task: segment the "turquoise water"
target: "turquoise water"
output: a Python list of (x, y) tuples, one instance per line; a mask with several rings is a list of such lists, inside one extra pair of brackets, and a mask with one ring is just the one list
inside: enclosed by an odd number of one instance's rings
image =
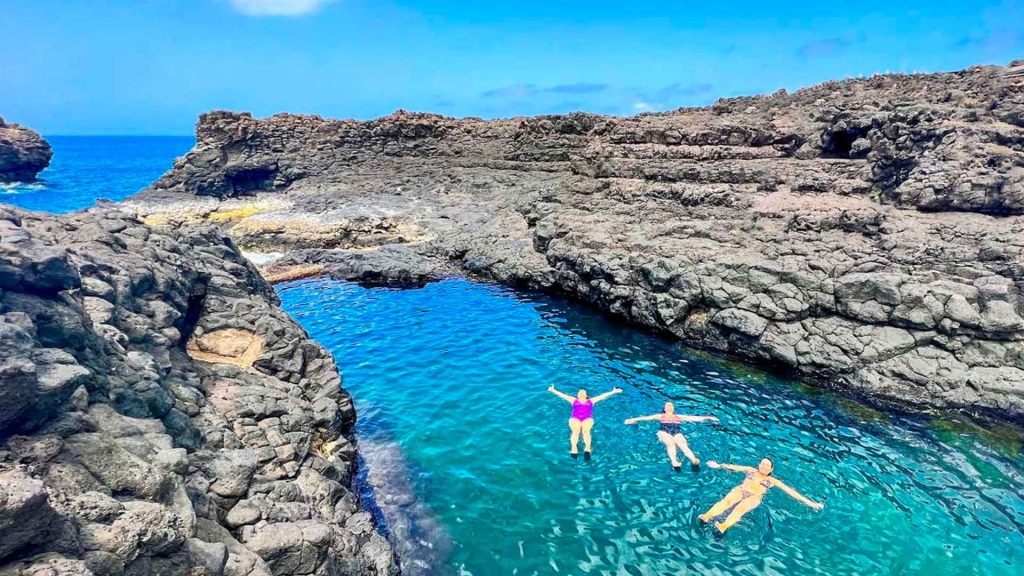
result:
[[(410, 291), (372, 290), (337, 282), (307, 281), (281, 287), (285, 307), (335, 354), (360, 409), (359, 433), (367, 456), (396, 487), (398, 504), (412, 497), (413, 557), (430, 559), (433, 573), (510, 574), (801, 574), (1012, 574), (1024, 559), (1024, 471), (1017, 434), (966, 434), (958, 425), (890, 417), (761, 374), (692, 357), (673, 345), (601, 318), (589, 310), (554, 299), (518, 295), (492, 286), (449, 281)], [(56, 156), (38, 184), (0, 187), (0, 201), (57, 213), (86, 208), (98, 198), (121, 199), (152, 183), (194, 144), (191, 137), (49, 137)], [(673, 474), (654, 435), (656, 424), (623, 427), (624, 418), (658, 411), (664, 399), (673, 399), (681, 412), (718, 414), (722, 424), (685, 426), (691, 445), (701, 458), (750, 464), (765, 454), (776, 459), (778, 476), (827, 508), (815, 513), (777, 492), (719, 541), (695, 518), (741, 479), (734, 474), (706, 469)], [(543, 391), (552, 382), (568, 393), (581, 386), (595, 394), (620, 385), (626, 392), (597, 407), (593, 462), (573, 461), (566, 455), (568, 405)]]
[[(560, 300), (519, 295), (502, 288), (454, 280), (404, 292), (315, 279), (280, 286), (284, 307), (334, 353), (360, 410), (359, 434), (364, 444), (398, 443), (414, 494), (440, 528), (420, 531), (421, 545), (442, 551), (430, 573), (529, 574), (1015, 574), (1024, 561), (1024, 478), (1019, 436), (968, 435), (949, 423), (889, 416), (743, 368), (698, 358), (665, 341), (603, 319), (587, 309)], [(762, 505), (720, 539), (695, 518), (743, 479), (739, 474), (705, 468), (674, 474), (655, 435), (656, 423), (625, 427), (624, 418), (658, 412), (665, 400), (674, 400), (680, 413), (717, 414), (722, 423), (683, 425), (692, 447), (701, 459), (754, 465), (763, 455), (775, 459), (777, 476), (827, 507), (817, 513), (774, 489)], [(594, 461), (571, 460), (567, 454), (569, 405), (544, 391), (552, 382), (568, 393), (582, 387), (596, 394), (620, 385), (626, 392), (596, 406)]]
[(97, 198), (119, 201), (149, 185), (172, 167), (174, 158), (185, 154), (194, 144), (194, 138), (175, 136), (46, 136), (54, 152), (50, 166), (38, 176), (39, 181), (29, 184), (0, 184), (0, 203), (12, 204), (26, 209), (62, 213), (86, 208), (94, 204)]

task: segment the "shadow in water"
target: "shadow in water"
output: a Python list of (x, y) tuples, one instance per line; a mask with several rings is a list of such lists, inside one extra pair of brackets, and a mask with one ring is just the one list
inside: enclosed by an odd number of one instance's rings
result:
[[(448, 559), (452, 549), (452, 541), (438, 517), (419, 495), (430, 488), (422, 481), (428, 477), (425, 471), (419, 470), (408, 460), (390, 432), (391, 425), (380, 411), (364, 408), (367, 414), (357, 427), (359, 454), (359, 465), (354, 488), (365, 510), (371, 513), (379, 530), (389, 539), (399, 558), (403, 576), (447, 576), (454, 573), (449, 567)], [(414, 479), (419, 480), (418, 486), (414, 484)]]

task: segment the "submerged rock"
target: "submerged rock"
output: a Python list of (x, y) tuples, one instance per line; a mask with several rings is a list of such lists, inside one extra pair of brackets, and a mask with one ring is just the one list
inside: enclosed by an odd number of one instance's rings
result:
[(420, 284), (456, 271), (518, 286), (562, 292), (694, 346), (775, 365), (807, 379), (886, 402), (975, 410), (1024, 419), (1024, 80), (1004, 67), (989, 66), (942, 74), (887, 75), (825, 83), (790, 94), (722, 99), (711, 106), (624, 118), (575, 114), (488, 121), (403, 112), (366, 123), (283, 114), (260, 120), (246, 113), (210, 112), (199, 119), (196, 147), (149, 189), (126, 203), (126, 208), (166, 222), (198, 205), (244, 247), (287, 254), (276, 262), (284, 279), (301, 270), (372, 283)]
[(37, 174), (47, 167), (53, 154), (51, 147), (39, 134), (28, 128), (15, 124), (7, 123), (0, 117), (0, 182), (30, 182), (36, 179)]
[(353, 444), (354, 408), (342, 385), (333, 358), (278, 308), (277, 296), (223, 233), (211, 228), (159, 232), (118, 210), (102, 209), (59, 217), (0, 207), (0, 573), (18, 574), (397, 574), (396, 558), (379, 534), (345, 529), (345, 521), (359, 510), (349, 494), (357, 453), (324, 450), (324, 445)]

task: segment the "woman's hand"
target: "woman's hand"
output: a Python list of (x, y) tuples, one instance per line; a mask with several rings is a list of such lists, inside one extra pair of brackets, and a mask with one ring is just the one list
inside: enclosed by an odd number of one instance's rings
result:
[(550, 385), (547, 390), (550, 392), (555, 392), (556, 390), (554, 386), (555, 385)]
[(631, 418), (624, 420), (624, 424), (629, 425), (635, 424), (637, 419)]
[(621, 388), (615, 387), (613, 389), (605, 393), (599, 395), (592, 398), (593, 403), (597, 403), (605, 400), (623, 391)]
[(718, 462), (714, 461), (709, 461), (706, 463), (708, 468), (717, 469), (721, 467), (721, 466)]
[(709, 416), (708, 419), (710, 421), (716, 422), (716, 423), (720, 422), (719, 418), (718, 418), (714, 416)]
[(824, 503), (813, 502), (813, 501), (808, 504), (812, 509), (821, 511), (824, 507)]

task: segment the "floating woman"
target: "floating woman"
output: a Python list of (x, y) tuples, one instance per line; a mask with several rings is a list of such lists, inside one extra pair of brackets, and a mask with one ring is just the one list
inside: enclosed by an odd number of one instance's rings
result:
[(699, 518), (702, 522), (706, 522), (732, 509), (723, 523), (715, 522), (715, 527), (723, 534), (746, 514), (760, 505), (766, 492), (772, 487), (776, 487), (803, 504), (816, 510), (821, 510), (824, 506), (805, 497), (773, 476), (774, 464), (769, 458), (763, 458), (757, 468), (728, 464), (722, 464), (712, 461), (707, 462), (708, 468), (719, 468), (746, 474), (745, 480)]
[(584, 457), (589, 460), (591, 453), (591, 431), (594, 425), (593, 412), (593, 405), (623, 391), (617, 387), (611, 391), (589, 399), (586, 390), (579, 390), (575, 398), (559, 391), (552, 385), (547, 390), (572, 404), (572, 415), (568, 422), (571, 430), (570, 446), (571, 444), (570, 454), (575, 458), (578, 454), (578, 443), (581, 432), (584, 440)]
[(657, 434), (658, 439), (666, 446), (668, 456), (674, 469), (681, 470), (681, 464), (677, 457), (677, 450), (681, 450), (693, 466), (699, 466), (700, 462), (690, 448), (685, 437), (682, 433), (680, 423), (685, 422), (699, 422), (710, 421), (719, 422), (718, 418), (713, 416), (695, 416), (679, 415), (674, 412), (674, 406), (672, 402), (665, 402), (664, 413), (647, 416), (627, 419), (624, 424), (629, 425), (643, 421), (660, 421), (661, 427)]

